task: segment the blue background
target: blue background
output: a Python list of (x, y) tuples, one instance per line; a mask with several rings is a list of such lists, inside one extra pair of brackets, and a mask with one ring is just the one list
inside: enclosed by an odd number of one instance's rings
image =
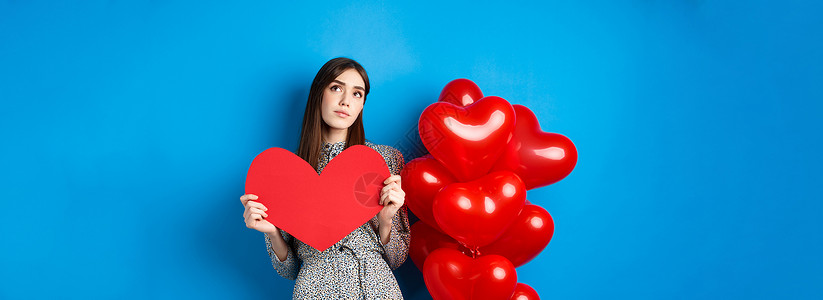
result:
[[(485, 92), (532, 108), (545, 131), (563, 133), (576, 143), (580, 157), (575, 171), (560, 183), (528, 192), (530, 200), (546, 208), (556, 220), (556, 236), (540, 256), (518, 270), (519, 281), (533, 286), (544, 299), (730, 299), (823, 299), (823, 205), (821, 201), (823, 134), (823, 5), (815, 1), (640, 1), (454, 2), (381, 3), (338, 1), (286, 4), (269, 1), (144, 1), (85, 1), (81, 3), (0, 0), (0, 173), (0, 299), (93, 298), (289, 298), (293, 284), (272, 271), (261, 234), (244, 227), (240, 202), (246, 171), (254, 155), (271, 146), (294, 149), (311, 79), (326, 59), (344, 55), (360, 61), (369, 72), (372, 88), (364, 113), (367, 138), (405, 150), (407, 161), (414, 157), (416, 118), (450, 80), (463, 77), (474, 80)], [(397, 273), (407, 299), (428, 299), (422, 276), (409, 260)]]

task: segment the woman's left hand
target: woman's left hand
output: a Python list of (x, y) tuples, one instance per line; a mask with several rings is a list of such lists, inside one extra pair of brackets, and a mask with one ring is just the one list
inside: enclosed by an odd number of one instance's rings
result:
[(404, 205), (405, 199), (405, 193), (401, 187), (401, 177), (398, 175), (392, 175), (384, 181), (384, 186), (381, 191), (379, 204), (384, 206), (378, 214), (379, 222), (386, 224), (391, 224), (392, 218), (400, 208)]

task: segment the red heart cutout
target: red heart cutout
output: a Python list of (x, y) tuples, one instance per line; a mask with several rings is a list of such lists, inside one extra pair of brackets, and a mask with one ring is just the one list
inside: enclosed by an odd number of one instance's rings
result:
[(575, 167), (578, 155), (576, 148), (570, 139), (561, 134), (542, 132), (536, 117), (533, 112), (523, 105), (513, 105), (516, 116), (516, 123), (512, 138), (506, 150), (492, 168), (493, 171), (504, 170), (512, 171), (522, 178), (528, 189), (549, 185), (559, 181), (567, 176)]
[(271, 148), (264, 151), (253, 160), (248, 172), (246, 182), (246, 193), (258, 195), (258, 201), (267, 207), (267, 221), (291, 234), (301, 241), (321, 251), (328, 248), (368, 221), (380, 211), (379, 196), (383, 181), (390, 176), (390, 172), (382, 156), (371, 148), (361, 145), (354, 145), (343, 151), (328, 163), (320, 175), (304, 160), (287, 150), (280, 148)]
[(477, 180), (465, 183), (453, 183), (442, 189), (435, 197), (433, 205), (433, 212), (435, 219), (445, 233), (469, 247), (481, 247), (493, 242), (501, 236), (517, 217), (524, 205), (526, 196), (526, 189), (519, 177), (508, 171), (500, 171), (498, 172), (490, 173)]
[(442, 231), (437, 224), (432, 213), (432, 204), (435, 196), (442, 188), (456, 180), (444, 166), (443, 166), (430, 155), (426, 155), (415, 159), (406, 164), (400, 172), (402, 189), (405, 193), (406, 204), (419, 219), (438, 230)]
[(514, 292), (509, 300), (538, 300), (540, 299), (538, 294), (533, 288), (528, 285), (521, 283), (517, 283)]
[(469, 253), (467, 249), (461, 245), (454, 239), (430, 226), (424, 222), (416, 222), (411, 227), (411, 231), (409, 250), (409, 256), (421, 272), (422, 272), (425, 260), (431, 252), (441, 248), (446, 248), (455, 249), (465, 253)]
[(480, 99), (464, 108), (451, 103), (439, 102), (430, 105), (422, 112), (418, 125), (421, 139), (426, 149), (452, 173), (459, 181), (464, 182), (476, 179), (488, 173), (492, 166), (503, 152), (512, 135), (515, 122), (515, 116), (514, 109), (505, 99), (494, 96), (489, 96)]
[(538, 205), (527, 204), (523, 208), (516, 219), (498, 239), (489, 245), (480, 248), (480, 254), (494, 254), (503, 256), (510, 260), (515, 267), (521, 266), (528, 262), (538, 255), (548, 244), (553, 236), (554, 228), (554, 223), (550, 214), (544, 209)]
[(487, 299), (491, 300), (510, 299), (517, 283), (517, 276), (514, 266), (502, 256), (494, 255), (483, 256), (473, 259), (464, 255), (458, 250), (443, 248), (433, 251), (426, 260), (423, 269), (424, 281), (433, 299), (466, 300), (470, 299), (474, 300)]
[(480, 99), (483, 98), (482, 90), (472, 81), (468, 79), (461, 78), (450, 81), (442, 90), (440, 95), (437, 101), (453, 103), (458, 106), (467, 106)]

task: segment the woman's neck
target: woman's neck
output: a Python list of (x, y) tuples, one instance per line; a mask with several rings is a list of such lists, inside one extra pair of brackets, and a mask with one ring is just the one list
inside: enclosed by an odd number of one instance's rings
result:
[(325, 130), (323, 130), (322, 135), (323, 141), (327, 143), (334, 143), (341, 142), (346, 140), (347, 134), (348, 129), (342, 129), (328, 128)]

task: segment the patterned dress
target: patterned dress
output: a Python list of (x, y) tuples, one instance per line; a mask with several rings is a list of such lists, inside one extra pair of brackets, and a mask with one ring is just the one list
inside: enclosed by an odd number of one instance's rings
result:
[[(389, 243), (383, 245), (378, 235), (378, 220), (376, 216), (350, 233), (331, 247), (321, 252), (293, 237), (285, 231), (279, 230), (290, 248), (285, 261), (280, 261), (274, 253), (270, 239), (264, 233), (267, 249), (274, 269), (284, 278), (296, 280), (292, 299), (402, 299), (402, 295), (392, 270), (397, 268), (406, 260), (410, 238), (407, 208), (403, 206), (393, 218)], [(384, 145), (377, 145), (366, 140), (365, 145), (375, 150), (383, 156), (392, 174), (398, 175), (404, 163), (402, 155), (397, 149)], [(330, 143), (324, 142), (318, 168), (318, 175), (330, 160), (343, 151), (346, 142)]]

